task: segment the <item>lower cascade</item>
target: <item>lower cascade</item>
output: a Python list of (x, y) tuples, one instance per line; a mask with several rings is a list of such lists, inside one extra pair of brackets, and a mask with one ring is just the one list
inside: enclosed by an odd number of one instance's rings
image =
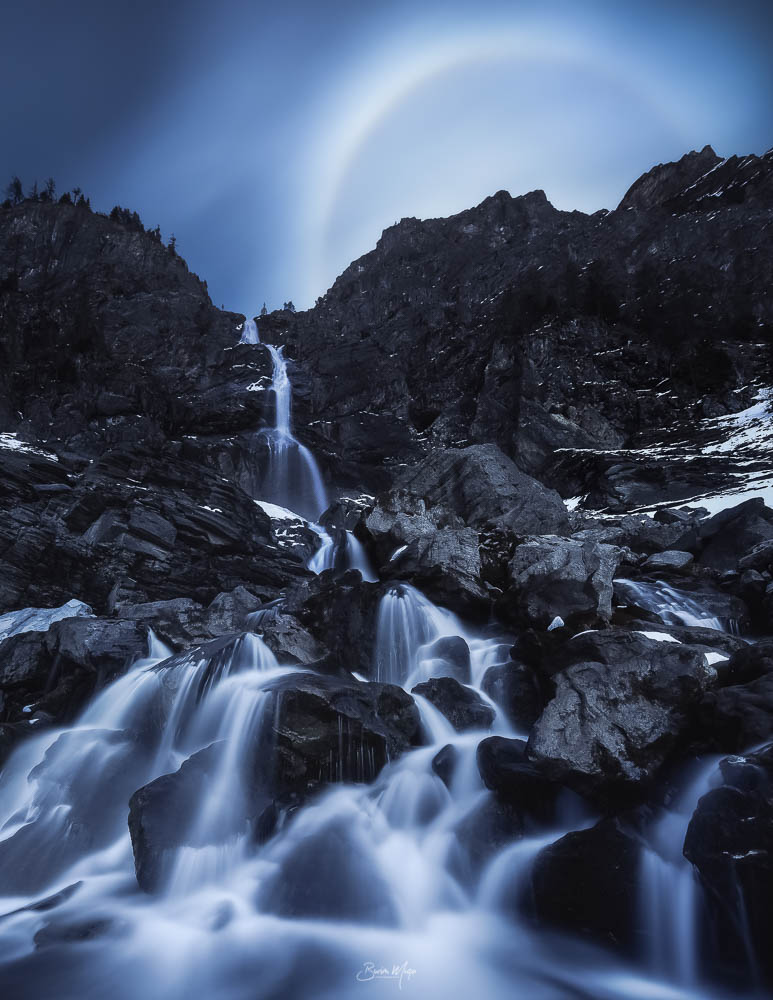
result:
[(276, 765), (278, 689), (300, 666), (281, 663), (260, 638), (261, 615), (250, 631), (175, 657), (152, 636), (148, 656), (98, 694), (73, 725), (31, 738), (6, 763), (0, 783), (1, 976), (10, 996), (44, 995), (47, 980), (38, 960), (41, 950), (81, 942), (77, 952), (57, 974), (57, 996), (113, 997), (247, 997), (276, 995), (304, 997), (361, 997), (364, 983), (382, 968), (424, 997), (459, 996), (476, 989), (491, 997), (512, 997), (513, 984), (527, 996), (622, 996), (695, 997), (708, 995), (701, 984), (696, 932), (702, 893), (679, 849), (688, 817), (716, 771), (717, 759), (704, 762), (668, 811), (652, 823), (640, 849), (641, 892), (637, 905), (649, 937), (638, 964), (627, 966), (588, 946), (550, 944), (518, 917), (513, 901), (527, 894), (531, 869), (540, 853), (572, 830), (587, 830), (597, 819), (570, 794), (515, 842), (478, 857), (475, 831), (495, 803), (477, 771), (478, 743), (493, 733), (508, 740), (519, 736), (480, 687), (483, 674), (508, 658), (508, 640), (483, 636), (406, 584), (389, 587), (380, 602), (374, 649), (374, 678), (409, 689), (425, 678), (441, 676), (450, 638), (470, 650), (466, 688), (492, 706), (492, 725), (459, 732), (424, 698), (418, 696), (424, 743), (380, 770), (363, 760), (361, 781), (344, 780), (276, 821), (267, 837), (260, 832), (274, 806), (272, 775)]

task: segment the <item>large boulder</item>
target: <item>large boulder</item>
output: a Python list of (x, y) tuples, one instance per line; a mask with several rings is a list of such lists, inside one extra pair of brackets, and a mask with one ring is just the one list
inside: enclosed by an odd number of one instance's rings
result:
[(751, 980), (756, 987), (773, 987), (773, 959), (770, 948), (770, 908), (773, 895), (773, 745), (746, 757), (732, 757), (720, 762), (723, 784), (701, 798), (688, 827), (684, 844), (684, 855), (696, 867), (706, 891), (712, 928), (711, 952), (714, 963), (737, 984)]
[(430, 508), (439, 505), (458, 514), (466, 524), (476, 527), (495, 524), (520, 535), (568, 532), (569, 522), (566, 508), (558, 493), (545, 487), (536, 480), (522, 472), (495, 444), (480, 444), (461, 449), (449, 448), (432, 452), (423, 460), (402, 474), (397, 485), (423, 497)]
[(485, 786), (493, 791), (498, 799), (511, 804), (525, 820), (542, 825), (549, 823), (555, 819), (555, 806), (563, 787), (550, 781), (535, 763), (527, 757), (527, 744), (522, 740), (491, 736), (481, 741), (477, 750), (477, 761), (480, 774)]
[(343, 781), (371, 782), (387, 762), (421, 741), (420, 717), (412, 698), (403, 689), (393, 685), (346, 680), (304, 672), (286, 675), (269, 686), (275, 698), (271, 729), (273, 744), (270, 785), (278, 801), (289, 804), (301, 800), (327, 783)]
[(423, 696), (440, 711), (457, 731), (489, 728), (494, 721), (495, 713), (491, 706), (486, 704), (474, 690), (461, 684), (452, 677), (445, 676), (432, 678), (413, 687), (412, 694)]
[(522, 731), (528, 732), (539, 717), (545, 705), (546, 700), (539, 677), (531, 667), (517, 660), (511, 660), (493, 665), (487, 670), (482, 679), (481, 688), (500, 708), (513, 726)]
[(577, 935), (629, 955), (637, 955), (643, 943), (641, 926), (637, 918), (641, 848), (636, 838), (615, 820), (607, 819), (588, 829), (570, 833), (544, 848), (537, 856), (532, 868), (530, 884), (530, 901), (534, 918), (540, 924)]
[(580, 627), (610, 620), (612, 613), (613, 580), (623, 552), (615, 546), (594, 542), (580, 542), (551, 535), (538, 538), (532, 538), (517, 546), (509, 567), (510, 589), (501, 599), (500, 606), (510, 620), (546, 629), (558, 615), (567, 625)]
[(0, 721), (17, 722), (34, 713), (47, 713), (62, 723), (73, 718), (96, 688), (123, 672), (147, 650), (147, 629), (138, 622), (88, 617), (73, 617), (55, 621), (46, 632), (23, 632), (15, 634), (0, 642)]
[(638, 795), (655, 775), (688, 729), (705, 691), (716, 682), (716, 671), (710, 666), (704, 653), (674, 641), (659, 641), (642, 634), (613, 629), (576, 636), (565, 645), (565, 656), (574, 658), (574, 663), (554, 675), (555, 693), (532, 730), (527, 752), (548, 776), (598, 800), (607, 801), (618, 796)]
[(397, 910), (387, 880), (379, 874), (366, 837), (358, 830), (356, 817), (339, 817), (317, 828), (308, 821), (314, 817), (301, 816), (284, 838), (284, 843), (275, 845), (272, 859), (278, 867), (262, 883), (259, 890), (259, 903), (262, 910), (291, 918), (333, 919), (360, 924), (396, 926), (399, 922)]
[(721, 571), (734, 570), (741, 559), (763, 543), (773, 540), (773, 510), (766, 506), (762, 497), (754, 497), (735, 506), (721, 511), (688, 531), (677, 542), (674, 547), (697, 553), (698, 562), (704, 566)]
[(468, 617), (480, 617), (488, 613), (490, 603), (488, 593), (481, 580), (482, 571), (478, 532), (471, 528), (459, 527), (439, 529), (410, 541), (398, 555), (384, 566), (381, 573), (382, 577), (409, 580), (432, 600)]
[(143, 891), (151, 893), (161, 890), (169, 876), (176, 852), (180, 847), (189, 842), (190, 829), (201, 805), (208, 793), (208, 785), (222, 753), (223, 743), (218, 743), (201, 750), (185, 760), (177, 771), (159, 777), (138, 789), (130, 798), (128, 822), (134, 857), (137, 881)]

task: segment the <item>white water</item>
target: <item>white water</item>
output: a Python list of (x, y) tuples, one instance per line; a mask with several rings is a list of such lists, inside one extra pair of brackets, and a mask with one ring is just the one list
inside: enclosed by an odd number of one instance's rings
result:
[(243, 325), (241, 337), (239, 343), (244, 344), (256, 345), (260, 343), (260, 339), (256, 322), (252, 319), (246, 319)]
[(364, 548), (350, 529), (338, 533), (335, 539), (319, 524), (309, 523), (309, 527), (317, 534), (320, 540), (320, 545), (309, 561), (308, 568), (318, 574), (326, 570), (338, 568), (342, 571), (357, 568), (366, 582), (377, 582), (378, 578), (373, 570)]
[(726, 623), (728, 627), (716, 616), (711, 616), (701, 604), (687, 592), (681, 591), (661, 581), (654, 583), (624, 579), (619, 579), (614, 582), (636, 605), (659, 616), (664, 624), (680, 625), (709, 628), (722, 631), (735, 631), (732, 623)]
[[(304, 807), (263, 847), (254, 843), (244, 820), (248, 789), (271, 765), (271, 753), (254, 754), (272, 720), (267, 684), (295, 668), (281, 667), (256, 635), (248, 634), (231, 644), (167, 661), (168, 651), (155, 642), (149, 656), (96, 697), (73, 727), (43, 734), (19, 747), (0, 776), (0, 888), (0, 979), (8, 996), (127, 1000), (257, 1000), (286, 997), (302, 1000), (352, 1000), (401, 992), (430, 1000), (474, 994), (497, 1000), (583, 996), (611, 998), (699, 996), (628, 969), (597, 950), (562, 946), (502, 912), (501, 887), (525, 886), (536, 853), (571, 827), (572, 823), (505, 847), (480, 870), (467, 855), (460, 832), (489, 799), (476, 766), (477, 744), (488, 732), (457, 733), (430, 703), (417, 698), (428, 743), (388, 765), (372, 784), (339, 784)], [(179, 820), (183, 845), (164, 852), (160, 892), (150, 897), (137, 889), (126, 822), (126, 802), (135, 789), (214, 745), (216, 755), (192, 814)], [(441, 635), (461, 635), (470, 646), (474, 689), (488, 666), (507, 655), (507, 642), (479, 637), (408, 585), (398, 585), (382, 599), (375, 667), (409, 687), (422, 662), (422, 647)], [(457, 754), (448, 788), (432, 769), (433, 756), (449, 742)], [(50, 909), (20, 909), (73, 885)], [(70, 936), (64, 946), (33, 944), (37, 933)], [(398, 978), (378, 982), (367, 977), (383, 966)], [(506, 724), (498, 717), (494, 728), (511, 736)]]
[(272, 428), (260, 431), (258, 436), (267, 446), (266, 463), (261, 478), (259, 499), (296, 511), (304, 518), (314, 521), (327, 506), (327, 497), (323, 479), (312, 452), (293, 436), (291, 414), (291, 386), (287, 371), (287, 363), (280, 348), (265, 344), (272, 357), (272, 389), (274, 400), (274, 424)]

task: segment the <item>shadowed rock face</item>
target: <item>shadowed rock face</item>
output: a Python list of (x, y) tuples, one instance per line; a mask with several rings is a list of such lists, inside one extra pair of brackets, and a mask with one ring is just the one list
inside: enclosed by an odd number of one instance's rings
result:
[(773, 748), (769, 745), (758, 753), (742, 757), (731, 757), (721, 762), (722, 785), (709, 791), (700, 801), (688, 827), (684, 845), (684, 854), (696, 867), (706, 888), (712, 926), (713, 965), (732, 968), (753, 958), (757, 981), (769, 988), (773, 978), (773, 967), (769, 947), (769, 919), (771, 894), (773, 890)]
[(575, 657), (574, 663), (554, 676), (556, 691), (532, 730), (528, 743), (528, 754), (548, 776), (603, 802), (642, 794), (687, 729), (704, 692), (716, 682), (716, 672), (708, 665), (704, 652), (673, 641), (657, 641), (635, 632), (616, 629), (579, 636), (569, 642), (567, 654)]
[(688, 435), (698, 419), (741, 409), (751, 397), (744, 379), (760, 365), (759, 343), (770, 344), (771, 304), (764, 292), (771, 237), (766, 225), (773, 197), (773, 153), (723, 161), (709, 148), (657, 167), (635, 183), (617, 210), (588, 215), (554, 210), (541, 191), (512, 199), (505, 191), (450, 219), (405, 219), (385, 232), (374, 250), (349, 266), (314, 309), (304, 313), (275, 312), (261, 321), (267, 339), (280, 340), (301, 366), (318, 375), (299, 403), (299, 411), (320, 422), (329, 451), (341, 455), (343, 473), (379, 485), (390, 477), (380, 467), (382, 455), (392, 462), (412, 461), (432, 447), (457, 448), (492, 441), (530, 473), (549, 478), (570, 496), (595, 487), (606, 502), (629, 503), (634, 496), (690, 489), (706, 477), (710, 461), (696, 470), (663, 461), (659, 455), (637, 457), (620, 452), (621, 447), (652, 442), (652, 432), (682, 422)]

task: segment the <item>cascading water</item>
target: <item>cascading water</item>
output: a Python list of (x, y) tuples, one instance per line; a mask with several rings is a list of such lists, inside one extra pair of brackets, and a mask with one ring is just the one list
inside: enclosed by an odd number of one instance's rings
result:
[(246, 319), (243, 325), (241, 337), (239, 343), (244, 344), (256, 345), (260, 343), (260, 339), (256, 322), (252, 319)]
[(260, 431), (257, 437), (267, 445), (266, 465), (261, 478), (260, 499), (285, 507), (310, 520), (315, 520), (327, 505), (326, 492), (320, 471), (312, 452), (292, 435), (291, 410), (292, 390), (282, 349), (266, 343), (266, 346), (271, 355), (273, 368), (271, 388), (274, 397), (275, 409), (274, 427)]
[[(388, 764), (372, 784), (339, 784), (306, 804), (261, 847), (252, 835), (244, 803), (272, 759), (265, 733), (273, 717), (270, 685), (298, 667), (282, 667), (255, 634), (210, 643), (204, 652), (173, 657), (156, 641), (148, 657), (100, 693), (72, 727), (39, 735), (19, 747), (0, 774), (0, 976), (7, 996), (129, 1000), (235, 1000), (290, 997), (300, 1000), (361, 1000), (366, 990), (395, 988), (431, 1000), (475, 993), (489, 998), (646, 997), (680, 1000), (700, 994), (652, 979), (589, 947), (557, 953), (553, 943), (504, 911), (500, 887), (524, 884), (538, 851), (568, 830), (564, 825), (506, 846), (481, 867), (465, 850), (465, 832), (491, 799), (477, 772), (476, 746), (490, 731), (457, 733), (436, 709), (418, 698), (429, 743)], [(460, 636), (470, 648), (470, 685), (477, 693), (483, 672), (505, 655), (503, 640), (481, 638), (404, 583), (386, 593), (379, 613), (375, 668), (382, 678), (409, 686), (427, 668), (426, 645), (440, 637)], [(175, 827), (175, 842), (162, 851), (154, 894), (137, 890), (125, 806), (134, 790), (169, 774), (194, 776)], [(433, 759), (450, 744), (455, 762), (444, 782), (435, 771)], [(494, 726), (504, 735), (515, 735), (499, 717)], [(375, 982), (385, 968), (392, 982)], [(660, 914), (659, 901), (645, 903)]]
[(677, 589), (662, 581), (653, 582), (633, 581), (626, 579), (617, 579), (614, 587), (624, 596), (643, 609), (658, 615), (664, 624), (702, 627), (725, 631), (737, 632), (737, 624), (731, 621), (723, 622), (719, 617), (711, 615), (695, 598), (688, 593)]

